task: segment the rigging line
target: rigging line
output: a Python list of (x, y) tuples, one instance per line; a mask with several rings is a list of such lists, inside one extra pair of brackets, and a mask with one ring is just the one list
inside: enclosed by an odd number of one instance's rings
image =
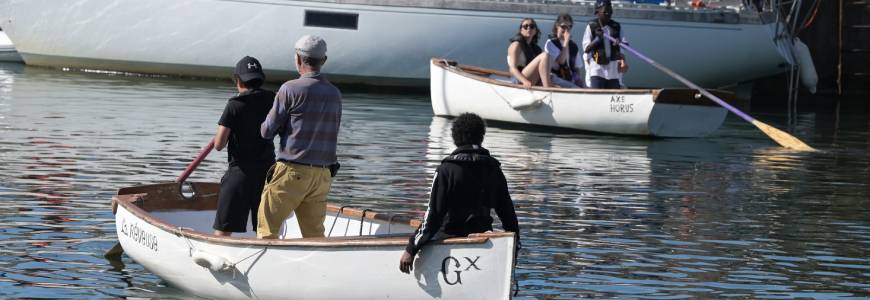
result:
[(188, 244), (189, 252), (189, 256), (192, 256), (195, 247), (194, 246), (190, 240), (189, 237), (184, 234), (184, 231), (185, 227), (180, 226), (176, 228), (177, 232), (178, 235), (184, 238), (186, 243)]
[(231, 265), (229, 266), (234, 267), (238, 264), (258, 254), (264, 253), (267, 249), (269, 247), (264, 247), (263, 249), (259, 250), (248, 256), (231, 264)]
[(819, 10), (821, 2), (821, 0), (817, 0), (815, 6), (812, 13), (799, 32), (801, 32), (806, 29), (810, 27), (814, 21)]

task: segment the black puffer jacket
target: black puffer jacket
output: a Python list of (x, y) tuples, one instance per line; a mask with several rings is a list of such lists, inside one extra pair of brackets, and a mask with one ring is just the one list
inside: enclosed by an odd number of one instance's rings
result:
[(518, 223), (513, 204), (509, 194), (506, 179), (500, 168), (500, 163), (490, 155), (488, 150), (478, 146), (460, 146), (449, 156), (445, 158), (437, 169), (432, 187), (428, 208), (423, 222), (409, 241), (406, 251), (414, 255), (440, 231), (449, 235), (460, 236), (492, 230), (491, 210), (495, 210), (503, 225), (503, 230), (517, 233), (517, 244), (519, 244), (519, 232)]

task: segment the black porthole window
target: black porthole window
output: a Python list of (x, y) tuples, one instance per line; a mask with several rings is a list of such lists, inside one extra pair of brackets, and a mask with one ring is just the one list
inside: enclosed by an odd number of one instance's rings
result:
[(315, 11), (305, 10), (304, 26), (313, 27), (321, 27), (343, 29), (357, 30), (358, 26), (358, 19), (359, 15), (355, 13), (341, 13), (337, 12)]

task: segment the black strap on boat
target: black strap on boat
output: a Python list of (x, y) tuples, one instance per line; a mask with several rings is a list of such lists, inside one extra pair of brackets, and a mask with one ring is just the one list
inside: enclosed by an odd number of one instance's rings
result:
[(387, 223), (388, 226), (387, 231), (388, 231), (387, 234), (393, 233), (391, 231), (391, 229), (392, 223), (395, 218), (396, 217), (400, 215), (394, 213), (389, 215)]
[(330, 237), (338, 218), (341, 214), (345, 208), (351, 207), (350, 205), (346, 205), (340, 207), (335, 215), (333, 222), (327, 235), (327, 237)]
[[(517, 245), (514, 249), (514, 259), (511, 272), (511, 277), (514, 284), (514, 291), (513, 296), (516, 297), (518, 293), (520, 288), (519, 287), (518, 281), (516, 278), (516, 270), (518, 261), (518, 257), (520, 254), (521, 244), (519, 240), (516, 241)], [(518, 237), (517, 233), (514, 238)]]
[[(365, 209), (362, 211), (362, 215), (360, 219), (360, 229), (359, 236), (362, 236), (363, 229), (363, 225), (365, 218), (367, 212), (372, 211), (371, 209)], [(371, 225), (370, 228), (371, 230)]]

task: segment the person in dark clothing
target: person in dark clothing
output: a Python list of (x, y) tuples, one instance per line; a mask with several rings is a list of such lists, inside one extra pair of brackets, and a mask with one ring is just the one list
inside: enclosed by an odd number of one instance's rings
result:
[(263, 139), (260, 134), (260, 126), (271, 108), (275, 93), (260, 88), (265, 79), (260, 62), (255, 58), (246, 56), (237, 63), (233, 77), (239, 94), (228, 100), (220, 120), (217, 132), (214, 138), (214, 148), (219, 151), (228, 146), (228, 168), (221, 180), (221, 187), (218, 199), (218, 206), (214, 223), (215, 235), (228, 236), (233, 232), (245, 232), (249, 215), (255, 231), (257, 227), (257, 214), (267, 170), (275, 162), (274, 146), (271, 139)]
[(413, 268), (413, 260), (416, 254), (428, 243), (434, 240), (457, 236), (466, 236), (473, 233), (480, 233), (492, 230), (491, 209), (495, 211), (501, 221), (504, 230), (516, 233), (517, 245), (519, 245), (519, 231), (518, 222), (505, 177), (501, 170), (499, 161), (492, 157), (487, 149), (480, 146), (485, 133), (485, 123), (477, 114), (465, 113), (455, 119), (451, 130), (454, 143), (457, 147), (450, 155), (443, 159), (441, 164), (436, 170), (427, 211), (423, 222), (410, 239), (400, 261), (400, 272), (409, 273)]

